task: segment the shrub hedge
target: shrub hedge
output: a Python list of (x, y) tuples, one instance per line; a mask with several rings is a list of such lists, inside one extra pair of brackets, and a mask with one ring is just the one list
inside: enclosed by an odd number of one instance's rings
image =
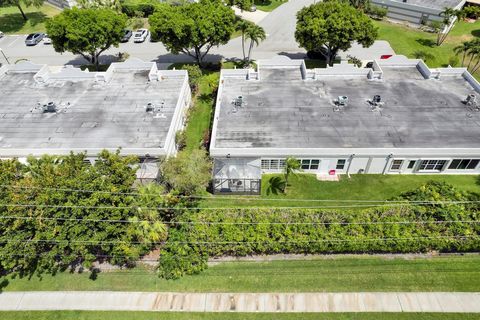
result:
[(307, 254), (330, 253), (398, 253), (421, 252), (436, 250), (445, 252), (456, 251), (477, 251), (480, 247), (480, 225), (472, 222), (479, 219), (479, 207), (466, 204), (423, 205), (414, 206), (405, 204), (400, 206), (381, 207), (350, 211), (330, 210), (260, 208), (245, 209), (205, 210), (187, 213), (180, 218), (184, 222), (173, 232), (161, 252), (160, 263), (161, 276), (167, 278), (177, 278), (185, 274), (197, 273), (205, 268), (208, 257), (288, 253)]

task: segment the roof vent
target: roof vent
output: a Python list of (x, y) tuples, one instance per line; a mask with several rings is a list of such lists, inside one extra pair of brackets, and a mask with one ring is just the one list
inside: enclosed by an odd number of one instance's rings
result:
[(370, 106), (371, 107), (371, 111), (379, 111), (383, 108), (384, 104), (384, 103), (382, 100), (380, 95), (374, 95), (372, 99), (371, 100), (367, 100), (367, 102)]
[(239, 110), (237, 109), (243, 107), (247, 104), (246, 103), (244, 99), (243, 96), (238, 96), (238, 97), (232, 100), (233, 109), (233, 113), (235, 113)]
[(146, 108), (146, 112), (148, 112), (153, 113), (155, 110), (155, 105), (153, 103), (149, 102), (148, 104), (147, 102)]
[(466, 99), (462, 101), (466, 106), (471, 107), (469, 108), (475, 111), (480, 111), (480, 107), (477, 102), (476, 95), (474, 94), (469, 94), (466, 98)]
[(57, 110), (56, 104), (55, 103), (50, 101), (46, 104), (44, 104), (42, 108), (44, 113), (55, 113)]
[(347, 106), (348, 104), (348, 96), (338, 96), (338, 98), (334, 100), (334, 104), (338, 106)]

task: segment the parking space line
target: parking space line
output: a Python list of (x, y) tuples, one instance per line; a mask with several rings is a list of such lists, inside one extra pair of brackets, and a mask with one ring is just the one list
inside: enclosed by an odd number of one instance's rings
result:
[(8, 47), (12, 46), (14, 43), (20, 39), (20, 36), (17, 36), (15, 40), (14, 40), (9, 44), (6, 46)]

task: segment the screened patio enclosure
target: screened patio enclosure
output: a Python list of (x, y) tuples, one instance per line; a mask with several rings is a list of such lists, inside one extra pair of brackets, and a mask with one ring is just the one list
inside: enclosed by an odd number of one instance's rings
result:
[(213, 192), (216, 194), (260, 194), (261, 188), (261, 163), (259, 158), (255, 159), (249, 158), (238, 158), (234, 159), (227, 158), (223, 159), (215, 159), (214, 165), (213, 186)]

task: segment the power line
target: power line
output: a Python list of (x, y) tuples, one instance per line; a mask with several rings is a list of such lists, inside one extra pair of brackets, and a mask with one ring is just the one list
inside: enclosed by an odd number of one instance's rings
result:
[(355, 205), (313, 206), (290, 206), (276, 207), (254, 206), (242, 207), (153, 207), (131, 206), (94, 206), (72, 205), (57, 205), (35, 204), (0, 204), (0, 207), (13, 207), (36, 208), (76, 209), (91, 209), (114, 210), (135, 209), (158, 210), (175, 210), (179, 211), (192, 210), (233, 210), (240, 209), (244, 210), (265, 209), (267, 208), (280, 210), (293, 209), (311, 209), (358, 208), (385, 207), (393, 207), (413, 205), (442, 204), (459, 204), (480, 203), (480, 201), (452, 201), (438, 202), (425, 201), (421, 202), (414, 202), (416, 203), (406, 202), (387, 203), (379, 204)]
[[(279, 201), (302, 202), (342, 202), (365, 203), (397, 203), (401, 202), (416, 203), (450, 203), (453, 201), (437, 201), (393, 200), (366, 200), (344, 199), (315, 199), (293, 198), (253, 198), (253, 196), (238, 197), (224, 196), (197, 196), (175, 195), (171, 197), (184, 198), (218, 200), (222, 201), (227, 200), (261, 201)], [(0, 184), (0, 187), (18, 189), (42, 189), (46, 190), (70, 192), (89, 193), (102, 193), (118, 195), (147, 196), (155, 196), (166, 197), (169, 195), (163, 195), (156, 193), (121, 192), (103, 191), (80, 189), (59, 188), (53, 187), (16, 186)], [(458, 201), (461, 203), (479, 203), (480, 201), (471, 200), (473, 201)]]
[(0, 243), (54, 243), (75, 244), (77, 243), (87, 245), (114, 244), (114, 245), (121, 244), (140, 244), (153, 245), (182, 244), (202, 244), (206, 245), (211, 244), (262, 244), (274, 241), (277, 243), (316, 243), (335, 242), (340, 243), (347, 242), (360, 242), (391, 241), (404, 241), (426, 239), (460, 239), (479, 238), (479, 235), (469, 235), (455, 236), (426, 236), (402, 238), (397, 237), (383, 238), (367, 238), (345, 239), (332, 239), (288, 240), (274, 239), (259, 241), (170, 241), (156, 242), (124, 241), (89, 240), (74, 240), (34, 239), (10, 240), (0, 241)]
[[(170, 221), (166, 222), (158, 221), (168, 225), (367, 225), (412, 224), (436, 224), (459, 223), (471, 223), (473, 224), (480, 223), (480, 220), (464, 220), (422, 221), (387, 221), (365, 222), (324, 222), (320, 221), (316, 222), (243, 222), (229, 222), (207, 221)], [(147, 223), (153, 221), (147, 220), (129, 220), (121, 219), (117, 220), (113, 219), (100, 219), (78, 218), (61, 218), (34, 216), (0, 216), (0, 219), (39, 220), (54, 221), (65, 221), (88, 222), (128, 223)]]

